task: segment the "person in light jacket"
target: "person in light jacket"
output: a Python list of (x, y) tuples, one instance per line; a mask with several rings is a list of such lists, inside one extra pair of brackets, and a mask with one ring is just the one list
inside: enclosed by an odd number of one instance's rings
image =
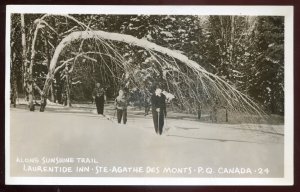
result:
[(123, 124), (126, 124), (127, 120), (127, 111), (128, 99), (126, 95), (122, 89), (120, 91), (119, 89), (119, 94), (115, 100), (115, 105), (117, 112), (117, 116), (118, 122), (120, 125), (123, 117)]

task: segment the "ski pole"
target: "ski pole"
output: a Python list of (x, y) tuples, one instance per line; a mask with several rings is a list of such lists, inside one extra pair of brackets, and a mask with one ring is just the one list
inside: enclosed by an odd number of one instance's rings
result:
[(160, 114), (160, 109), (158, 112), (158, 134), (160, 134), (160, 126), (159, 122)]

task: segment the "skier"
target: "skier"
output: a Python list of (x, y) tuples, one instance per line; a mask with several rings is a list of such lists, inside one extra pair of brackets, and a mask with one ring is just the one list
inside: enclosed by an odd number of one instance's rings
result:
[(167, 114), (166, 109), (166, 96), (163, 94), (161, 89), (160, 88), (156, 88), (155, 92), (152, 96), (151, 98), (152, 106), (152, 113), (154, 125), (155, 131), (157, 134), (161, 135), (163, 131), (164, 121), (164, 116), (165, 118)]
[(118, 123), (121, 124), (122, 117), (123, 119), (123, 124), (126, 124), (127, 120), (127, 110), (128, 100), (126, 95), (122, 89), (120, 91), (119, 89), (119, 94), (118, 96), (115, 100), (115, 104), (117, 112), (117, 115)]
[(103, 87), (101, 87), (99, 82), (95, 84), (97, 85), (96, 86), (93, 91), (93, 98), (95, 101), (97, 109), (97, 113), (103, 115), (104, 109), (105, 95), (105, 91)]

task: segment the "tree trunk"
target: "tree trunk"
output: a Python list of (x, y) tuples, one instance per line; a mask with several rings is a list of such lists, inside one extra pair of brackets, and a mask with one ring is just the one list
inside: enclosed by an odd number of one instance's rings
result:
[(225, 111), (226, 109), (226, 122), (228, 122), (228, 111), (226, 107)]
[(17, 92), (17, 88), (16, 73), (15, 75), (16, 71), (16, 67), (15, 64), (16, 66), (15, 56), (12, 56), (11, 61), (11, 67), (10, 65), (11, 71), (11, 77), (10, 82), (11, 80), (11, 94), (10, 96), (11, 104), (14, 106), (12, 107), (16, 107)]
[(22, 77), (23, 93), (25, 93), (25, 100), (27, 100), (27, 95), (28, 97), (26, 90), (26, 85), (27, 69), (26, 52), (26, 38), (25, 27), (25, 23), (24, 14), (21, 14), (21, 26), (22, 42), (22, 75), (23, 73)]
[(236, 17), (232, 16), (231, 17), (231, 28), (230, 43), (230, 59), (229, 57), (230, 64), (233, 64), (233, 53), (234, 41), (235, 25), (234, 26), (235, 21), (234, 18)]
[[(27, 75), (28, 79), (27, 80), (27, 90), (28, 94), (29, 104), (30, 111), (34, 111), (34, 107), (33, 100), (34, 96), (33, 87), (33, 70), (34, 60), (36, 52), (35, 49), (35, 45), (37, 37), (37, 33), (38, 33), (39, 26), (37, 26), (35, 30), (33, 40), (32, 39), (31, 51), (30, 64), (28, 68)], [(37, 25), (39, 25), (38, 23)]]
[(70, 97), (71, 89), (70, 84), (71, 80), (70, 82), (69, 68), (67, 66), (66, 69), (66, 94), (67, 106), (70, 107), (71, 107), (71, 101)]
[[(46, 54), (47, 65), (48, 71), (48, 73), (50, 68), (51, 56), (49, 46), (48, 39), (46, 35), (44, 41), (44, 42)], [(55, 102), (55, 97), (54, 92), (55, 92), (53, 84), (51, 84), (50, 89), (50, 101)]]
[(56, 103), (56, 102), (55, 93), (54, 95), (55, 91), (54, 89), (53, 82), (50, 87), (50, 98), (52, 102)]
[(29, 109), (30, 111), (34, 111), (35, 110), (35, 106), (33, 102), (34, 97), (33, 92), (33, 82), (31, 81), (30, 80), (27, 84), (27, 89), (29, 104)]
[(198, 105), (198, 111), (197, 109), (198, 119), (201, 119), (201, 105)]
[(13, 80), (12, 90), (11, 97), (11, 104), (12, 104), (15, 109), (16, 107), (17, 94), (17, 90), (16, 81), (14, 77)]

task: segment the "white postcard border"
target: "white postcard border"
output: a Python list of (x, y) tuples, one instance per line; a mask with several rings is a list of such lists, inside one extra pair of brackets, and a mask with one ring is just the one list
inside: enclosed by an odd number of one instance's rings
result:
[[(71, 5), (7, 5), (6, 10), (6, 49), (5, 68), (6, 75), (5, 80), (5, 140), (5, 180), (6, 184), (34, 185), (36, 184), (41, 185), (293, 185), (294, 181), (294, 163), (293, 159), (294, 129), (294, 75), (293, 66), (294, 62), (293, 58), (294, 54), (293, 49), (293, 26), (294, 6), (113, 6), (109, 5), (95, 6), (79, 5), (81, 6)], [(10, 13), (37, 13), (60, 14), (85, 14), (147, 14), (151, 15), (156, 14), (165, 15), (167, 14), (180, 15), (246, 15), (285, 16), (285, 70), (284, 74), (285, 82), (285, 113), (284, 146), (284, 178), (184, 178), (175, 178), (161, 177), (157, 178), (143, 177), (138, 178), (134, 177), (127, 178), (121, 177), (32, 177), (10, 177), (10, 100), (9, 102), (10, 85)]]

